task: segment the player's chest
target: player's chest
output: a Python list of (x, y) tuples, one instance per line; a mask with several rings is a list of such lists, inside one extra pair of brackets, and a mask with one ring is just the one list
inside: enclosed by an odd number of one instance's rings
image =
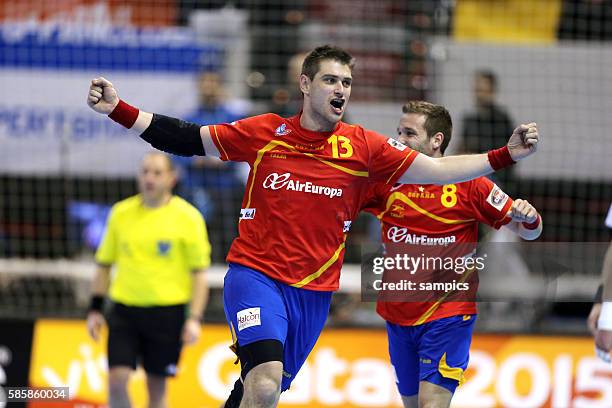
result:
[(316, 143), (310, 143), (293, 140), (272, 140), (263, 148), (259, 150), (257, 158), (252, 169), (252, 176), (255, 182), (264, 189), (271, 190), (278, 190), (283, 189), (294, 190), (309, 189), (316, 186), (335, 188), (340, 188), (344, 190), (356, 188), (362, 182), (366, 182), (368, 178), (368, 166), (367, 151), (357, 142), (346, 136), (338, 135), (332, 135), (329, 139)]
[(447, 220), (465, 219), (471, 217), (471, 209), (468, 192), (459, 184), (448, 184), (443, 186), (433, 185), (405, 185), (392, 189), (387, 196), (385, 218), (390, 221), (409, 222), (413, 223), (423, 219), (438, 220), (442, 225)]

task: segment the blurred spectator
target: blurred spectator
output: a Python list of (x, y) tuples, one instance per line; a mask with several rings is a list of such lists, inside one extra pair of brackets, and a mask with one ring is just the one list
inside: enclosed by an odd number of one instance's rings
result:
[[(481, 153), (506, 144), (508, 137), (513, 131), (513, 121), (504, 108), (497, 104), (496, 97), (498, 86), (497, 74), (487, 70), (480, 70), (474, 74), (474, 94), (476, 107), (475, 111), (466, 115), (463, 119), (462, 134), (463, 150), (472, 153)], [(513, 167), (495, 173), (490, 177), (511, 196), (516, 194), (514, 179)]]
[(558, 28), (558, 39), (584, 40), (612, 40), (612, 0), (564, 0), (562, 14)]
[[(178, 195), (186, 199), (200, 211), (208, 223), (213, 251), (213, 259), (220, 262), (229, 249), (231, 242), (236, 235), (236, 229), (234, 220), (239, 214), (241, 198), (244, 188), (244, 163), (225, 163), (216, 158), (208, 157), (184, 157), (174, 156), (173, 160), (180, 173), (181, 177), (177, 190)], [(247, 116), (248, 112), (242, 107), (226, 101), (221, 75), (217, 72), (205, 71), (198, 76), (199, 108), (185, 119), (203, 125), (221, 123), (229, 123)]]
[(276, 89), (273, 94), (270, 111), (283, 117), (287, 117), (295, 115), (301, 110), (303, 97), (299, 85), (299, 78), (301, 74), (302, 65), (307, 53), (297, 53), (290, 58), (287, 65), (286, 84)]

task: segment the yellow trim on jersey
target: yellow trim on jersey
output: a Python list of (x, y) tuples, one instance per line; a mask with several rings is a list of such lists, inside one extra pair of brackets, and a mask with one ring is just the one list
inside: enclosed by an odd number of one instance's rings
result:
[(365, 178), (369, 177), (369, 173), (366, 171), (359, 171), (350, 169), (328, 161), (324, 159), (314, 156), (312, 153), (302, 152), (301, 153), (307, 156), (315, 159), (329, 166), (344, 172), (351, 175), (359, 177), (365, 177)]
[(235, 330), (232, 322), (230, 320), (230, 331), (232, 339), (232, 342), (235, 343), (237, 342), (237, 338)]
[(321, 158), (316, 157), (312, 153), (302, 152), (285, 142), (278, 140), (273, 140), (257, 152), (257, 157), (253, 165), (252, 176), (248, 192), (248, 197), (246, 205), (246, 208), (250, 208), (252, 193), (258, 167), (265, 153), (278, 146), (282, 146), (294, 152), (300, 153), (317, 160), (331, 167), (357, 177), (369, 177), (369, 173), (366, 171), (358, 171), (333, 163)]
[(220, 146), (226, 159), (229, 160), (229, 157), (222, 144), (218, 136), (215, 125), (210, 126), (212, 127), (219, 146)]
[(327, 261), (315, 272), (296, 283), (289, 285), (293, 287), (300, 288), (306, 285), (319, 277), (332, 265), (337, 261), (341, 252), (344, 248), (346, 243), (347, 234), (344, 234), (344, 239), (341, 245), (337, 249), (328, 261)]
[(465, 382), (464, 373), (463, 369), (458, 367), (451, 367), (447, 365), (446, 358), (446, 351), (439, 361), (438, 370), (443, 377), (453, 379), (459, 382), (459, 386)]
[[(440, 305), (452, 292), (447, 292), (439, 299), (424, 313), (417, 320), (412, 326), (420, 325), (426, 322), (429, 317), (438, 309)], [(459, 283), (463, 283), (476, 268), (471, 268), (466, 271), (463, 275), (459, 282)]]
[(396, 200), (402, 201), (418, 212), (424, 215), (442, 223), (452, 225), (466, 223), (475, 221), (474, 219), (460, 220), (454, 220), (438, 216), (424, 209), (419, 206), (404, 194), (398, 191), (391, 194), (387, 200), (386, 207), (384, 211), (376, 217), (382, 220), (382, 219), (389, 210), (393, 202)]
[(397, 168), (391, 175), (388, 179), (386, 183), (389, 184), (390, 181), (397, 172), (403, 165), (408, 158), (416, 151), (412, 150), (403, 160)]

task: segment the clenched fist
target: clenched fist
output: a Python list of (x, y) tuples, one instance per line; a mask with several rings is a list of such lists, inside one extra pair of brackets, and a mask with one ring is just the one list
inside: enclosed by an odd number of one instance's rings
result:
[(514, 161), (518, 161), (530, 155), (536, 151), (539, 140), (539, 136), (536, 122), (535, 123), (523, 124), (516, 128), (509, 140), (507, 145), (511, 156)]
[(103, 77), (92, 79), (87, 99), (87, 104), (96, 112), (108, 115), (112, 112), (119, 102), (119, 97), (112, 83)]
[(507, 215), (514, 221), (518, 222), (522, 222), (530, 224), (536, 221), (537, 217), (537, 211), (528, 201), (521, 199), (516, 199), (513, 203)]

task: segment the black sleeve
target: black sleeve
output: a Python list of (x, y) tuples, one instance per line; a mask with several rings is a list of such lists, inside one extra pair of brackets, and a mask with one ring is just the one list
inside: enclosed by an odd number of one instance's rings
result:
[(154, 114), (150, 126), (139, 136), (157, 149), (169, 153), (181, 156), (205, 155), (205, 153), (200, 134), (200, 125), (188, 122), (158, 114)]
[(597, 291), (594, 298), (593, 303), (602, 303), (603, 299), (603, 284), (600, 284), (597, 289)]

